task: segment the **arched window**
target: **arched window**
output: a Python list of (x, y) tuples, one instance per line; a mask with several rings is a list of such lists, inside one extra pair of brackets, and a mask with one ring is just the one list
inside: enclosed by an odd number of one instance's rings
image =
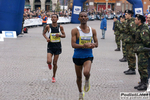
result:
[(35, 0), (34, 2), (34, 6), (35, 10), (40, 9), (41, 9), (41, 1), (39, 0)]
[(35, 4), (37, 2), (42, 2), (39, 0), (35, 0)]
[(26, 3), (31, 2), (29, 0), (25, 0), (25, 2), (28, 2)]
[(45, 10), (48, 11), (52, 11), (52, 0), (46, 0), (45, 3)]
[(30, 1), (29, 0), (25, 0), (25, 5), (31, 4), (30, 3)]

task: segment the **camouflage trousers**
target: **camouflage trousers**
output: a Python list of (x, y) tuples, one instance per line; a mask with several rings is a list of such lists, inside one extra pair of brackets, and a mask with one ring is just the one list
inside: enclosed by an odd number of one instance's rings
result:
[(125, 43), (124, 39), (122, 39), (122, 47), (123, 57), (124, 57), (128, 56), (125, 54), (127, 53), (126, 48), (126, 41)]
[(147, 71), (148, 63), (148, 53), (137, 53), (138, 59), (138, 70), (140, 75), (140, 79), (147, 78), (148, 78), (148, 69)]
[(128, 44), (127, 42), (126, 47), (127, 55), (128, 65), (129, 69), (136, 69), (135, 65), (136, 67), (136, 59), (135, 54), (133, 50), (134, 48), (134, 44)]
[(120, 35), (115, 35), (115, 41), (117, 45), (117, 48), (120, 48)]

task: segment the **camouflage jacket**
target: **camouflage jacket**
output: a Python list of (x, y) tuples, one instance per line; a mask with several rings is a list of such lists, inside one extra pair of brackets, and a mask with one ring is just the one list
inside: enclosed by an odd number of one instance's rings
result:
[(143, 49), (145, 47), (149, 47), (150, 39), (150, 34), (148, 26), (145, 24), (141, 24), (143, 25), (138, 26), (136, 30), (135, 38), (135, 42), (134, 51), (137, 52), (148, 52)]
[(119, 20), (117, 20), (114, 25), (114, 34), (116, 35), (120, 35), (119, 31), (119, 27), (120, 23)]
[(132, 18), (128, 20), (127, 19), (125, 32), (125, 36), (124, 39), (125, 37), (125, 42), (128, 43), (134, 43), (134, 38), (136, 30), (136, 25), (134, 21), (136, 19)]
[(126, 28), (126, 21), (121, 23), (120, 22), (119, 28), (120, 38), (123, 39), (124, 39), (124, 36)]

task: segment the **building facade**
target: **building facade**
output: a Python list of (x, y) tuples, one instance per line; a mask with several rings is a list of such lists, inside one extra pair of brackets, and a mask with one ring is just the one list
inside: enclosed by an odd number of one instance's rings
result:
[[(128, 9), (132, 10), (132, 6), (133, 8), (132, 4), (131, 4), (126, 0), (95, 0), (93, 1), (94, 3), (94, 8), (98, 11), (103, 9), (104, 11), (106, 8), (106, 3), (108, 5), (108, 9), (110, 9), (117, 12), (118, 11), (122, 11), (123, 12), (127, 9)], [(143, 12), (146, 13), (150, 12), (150, 0), (142, 0), (143, 6)], [(90, 0), (86, 0), (88, 1)]]
[(56, 4), (57, 4), (57, 0), (25, 0), (25, 8), (30, 8), (32, 10), (40, 9), (46, 11), (44, 10), (49, 11), (55, 10)]
[(96, 11), (107, 10), (105, 9), (116, 11), (114, 12), (121, 11), (123, 12), (127, 9), (132, 9), (132, 4), (131, 4), (125, 0), (87, 0), (84, 4), (84, 8), (86, 8), (86, 10), (91, 11), (95, 10)]
[(120, 11), (124, 12), (127, 8), (128, 9), (132, 10), (133, 9), (132, 6), (133, 8), (132, 4), (131, 4), (126, 0), (116, 0), (115, 7), (115, 11)]
[[(146, 13), (150, 12), (150, 0), (142, 0), (143, 4), (143, 12)], [(148, 11), (147, 12), (147, 10), (148, 10)]]
[[(128, 9), (132, 10), (132, 4), (131, 4), (126, 0), (87, 0), (84, 4), (83, 6), (85, 7), (83, 8), (89, 11), (92, 11), (93, 9), (97, 11), (103, 10), (107, 9), (106, 8), (118, 12), (116, 11), (120, 11), (124, 12), (127, 8)], [(68, 5), (68, 9), (72, 9), (73, 1), (74, 0), (25, 0), (25, 8), (31, 8), (29, 9), (34, 10), (39, 9), (49, 11), (55, 10), (55, 9), (57, 2), (59, 2), (61, 6), (62, 5), (64, 4), (65, 6)], [(150, 0), (142, 0), (143, 4), (143, 12), (146, 13), (147, 13), (147, 9), (149, 13), (150, 11)]]
[(131, 4), (125, 0), (94, 0), (95, 5), (94, 3), (94, 5), (97, 11), (101, 10), (105, 10), (106, 8), (106, 4), (108, 7), (107, 8), (108, 10), (112, 10), (116, 12), (118, 11), (122, 11), (123, 12), (127, 9), (133, 10), (132, 9), (132, 4)]

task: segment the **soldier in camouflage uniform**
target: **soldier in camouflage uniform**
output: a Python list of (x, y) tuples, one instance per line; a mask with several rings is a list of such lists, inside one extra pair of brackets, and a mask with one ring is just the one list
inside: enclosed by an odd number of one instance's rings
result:
[[(147, 90), (149, 93), (150, 89), (150, 78), (149, 80), (150, 76), (150, 52), (149, 52), (148, 65), (147, 70), (148, 68), (148, 80), (149, 84)], [(147, 19), (149, 31), (149, 35), (150, 33), (150, 14), (148, 14)]]
[(142, 48), (147, 47), (148, 47), (150, 42), (149, 41), (150, 39), (149, 34), (149, 30), (147, 25), (143, 23), (146, 21), (144, 16), (140, 15), (136, 15), (135, 22), (135, 23), (137, 26), (135, 37), (134, 53), (135, 52), (137, 54), (138, 58), (138, 70), (140, 75), (140, 79), (141, 81), (139, 85), (134, 87), (135, 89), (140, 90), (146, 90), (147, 88), (148, 70), (147, 72), (148, 63), (148, 59), (149, 55), (148, 56), (148, 51), (146, 51)]
[[(148, 65), (148, 80), (150, 77), (150, 52), (149, 52)], [(150, 14), (148, 14), (147, 19), (149, 30), (150, 33)], [(149, 82), (150, 84), (150, 81)]]
[(123, 72), (127, 75), (136, 74), (135, 70), (136, 66), (135, 68), (136, 64), (136, 59), (134, 51), (133, 53), (134, 45), (134, 39), (136, 30), (136, 26), (134, 21), (135, 19), (131, 16), (134, 14), (133, 11), (129, 10), (126, 10), (125, 13), (126, 20), (127, 20), (125, 33), (124, 36), (125, 39), (124, 40), (126, 43), (127, 56), (128, 64), (129, 69), (126, 71)]
[(124, 35), (126, 33), (124, 33), (126, 29), (126, 24), (125, 15), (121, 16), (120, 15), (120, 20), (121, 22), (119, 26), (120, 38), (122, 41), (122, 46), (123, 58), (118, 61), (122, 62), (126, 62), (127, 60), (126, 56), (127, 58), (126, 51), (126, 44), (124, 40), (125, 40)]
[(117, 16), (115, 16), (114, 19), (114, 28), (115, 40), (117, 45), (117, 49), (114, 50), (116, 51), (120, 51), (120, 38), (119, 27), (120, 23), (118, 19), (117, 20)]

